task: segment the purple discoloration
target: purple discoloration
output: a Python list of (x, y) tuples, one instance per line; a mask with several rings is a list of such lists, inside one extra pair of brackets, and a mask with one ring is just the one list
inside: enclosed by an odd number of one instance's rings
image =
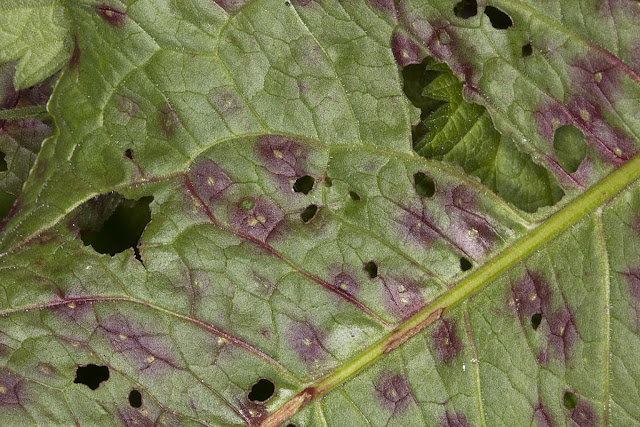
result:
[(542, 405), (539, 401), (534, 411), (534, 418), (535, 424), (539, 427), (552, 427), (553, 425), (552, 421), (546, 409)]
[(596, 413), (591, 405), (583, 398), (579, 397), (576, 407), (570, 410), (570, 415), (572, 420), (580, 427), (593, 427), (599, 424), (599, 419)]
[(20, 385), (22, 378), (4, 368), (0, 368), (0, 405), (4, 406), (13, 405), (20, 405)]
[[(578, 333), (573, 316), (564, 300), (559, 308), (554, 308), (552, 299), (553, 295), (551, 290), (542, 277), (535, 273), (528, 271), (524, 278), (518, 281), (512, 288), (512, 294), (515, 304), (515, 308), (522, 324), (527, 326), (531, 321), (531, 316), (538, 313), (542, 315), (542, 321), (547, 323), (548, 328), (543, 328), (542, 322), (538, 328), (538, 331), (546, 331), (548, 347), (565, 360), (569, 357), (573, 344), (578, 337)], [(543, 351), (538, 354), (537, 361), (544, 365), (548, 360), (548, 351)]]
[(404, 209), (397, 221), (398, 231), (404, 243), (412, 242), (417, 244), (426, 250), (440, 236), (435, 228), (434, 220), (430, 212), (423, 208), (418, 211)]
[(339, 289), (343, 292), (347, 293), (351, 295), (357, 295), (359, 287), (359, 283), (346, 273), (343, 272), (336, 275), (333, 280), (333, 284)]
[(399, 374), (385, 373), (381, 377), (379, 381), (375, 386), (380, 403), (386, 409), (393, 415), (400, 413), (408, 407), (412, 401), (412, 391), (405, 375)]
[(113, 8), (103, 3), (103, 4), (96, 6), (95, 9), (102, 19), (110, 25), (116, 27), (120, 27), (125, 21), (127, 16), (126, 13)]
[(272, 201), (263, 196), (259, 196), (254, 198), (249, 198), (245, 197), (229, 207), (230, 225), (235, 229), (249, 236), (262, 242), (266, 242), (272, 232), (283, 219), (285, 215), (281, 208)]
[(268, 414), (266, 407), (264, 404), (257, 402), (250, 401), (246, 399), (238, 403), (240, 409), (240, 413), (246, 421), (248, 425), (252, 426), (254, 425), (258, 425), (267, 418)]
[(636, 305), (640, 305), (640, 269), (633, 269), (626, 273), (625, 275), (627, 279), (629, 286), (629, 293)]
[(392, 36), (391, 44), (394, 57), (397, 63), (400, 67), (404, 67), (407, 65), (420, 63), (424, 57), (421, 47), (409, 36), (397, 29)]
[(389, 310), (403, 319), (407, 319), (424, 307), (425, 302), (418, 286), (411, 280), (407, 278), (389, 278), (382, 276), (378, 276), (383, 285), (383, 298)]
[(450, 363), (462, 352), (463, 346), (457, 335), (457, 328), (455, 320), (445, 319), (441, 319), (434, 330), (431, 335), (431, 342), (437, 357), (439, 363)]
[(118, 409), (118, 414), (124, 426), (147, 427), (154, 427), (154, 422), (145, 416), (138, 410), (130, 408), (126, 408), (122, 409)]
[[(70, 322), (76, 324), (80, 324), (83, 320), (87, 319), (89, 315), (93, 313), (93, 307), (91, 303), (87, 302), (72, 302), (65, 305), (61, 305), (50, 310), (54, 313), (62, 318), (66, 322)], [(61, 298), (62, 301), (66, 298)]]
[(69, 68), (73, 69), (77, 68), (80, 59), (81, 53), (76, 36), (74, 36), (74, 49), (71, 57), (69, 60), (68, 64)]
[(161, 109), (159, 116), (160, 126), (162, 133), (165, 137), (173, 136), (180, 124), (180, 120), (178, 114), (169, 103)]
[(366, 0), (369, 5), (374, 9), (389, 15), (395, 18), (397, 13), (396, 10), (395, 0)]
[(451, 229), (449, 230), (455, 244), (467, 255), (475, 259), (481, 258), (491, 250), (498, 235), (487, 219), (480, 214), (477, 210), (478, 205), (473, 194), (461, 186), (457, 186), (452, 189), (445, 192), (445, 205), (452, 220)]
[(312, 364), (315, 362), (325, 359), (328, 353), (322, 344), (317, 332), (307, 323), (296, 323), (289, 328), (288, 335), (288, 341), (290, 346), (302, 361), (307, 364)]
[(228, 13), (234, 13), (247, 3), (250, 0), (213, 0), (214, 2)]
[(269, 172), (275, 176), (279, 187), (282, 192), (293, 192), (292, 187), (294, 180), (305, 175), (314, 175), (307, 171), (305, 166), (307, 157), (307, 148), (301, 144), (291, 139), (285, 137), (268, 135), (261, 137), (258, 141), (257, 148), (257, 152), (262, 164)]
[(441, 419), (438, 427), (468, 427), (469, 425), (466, 416), (462, 413), (450, 411), (447, 410)]
[(228, 175), (216, 164), (207, 159), (199, 163), (192, 168), (189, 175), (195, 192), (202, 202), (208, 206), (214, 205), (222, 196), (225, 190), (230, 186), (232, 182)]
[(98, 327), (104, 337), (108, 339), (116, 352), (125, 354), (136, 363), (141, 372), (150, 371), (157, 372), (158, 369), (169, 366), (175, 369), (180, 369), (171, 352), (170, 348), (172, 345), (170, 338), (161, 334), (153, 332), (146, 332), (144, 325), (136, 324), (122, 316), (117, 315), (102, 321)]
[(305, 6), (312, 2), (312, 0), (291, 0), (293, 4), (294, 3), (303, 6)]

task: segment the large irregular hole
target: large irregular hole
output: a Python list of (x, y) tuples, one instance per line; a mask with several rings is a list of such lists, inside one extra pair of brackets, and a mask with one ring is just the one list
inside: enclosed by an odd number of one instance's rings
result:
[(521, 54), (523, 58), (531, 56), (533, 53), (533, 47), (530, 42), (522, 47), (522, 49)]
[(490, 20), (492, 26), (496, 29), (502, 30), (507, 29), (513, 25), (513, 22), (509, 15), (497, 8), (492, 6), (486, 6), (484, 12)]
[(542, 314), (540, 313), (536, 313), (531, 316), (531, 324), (533, 329), (536, 330), (539, 326), (541, 322), (542, 318)]
[(85, 203), (75, 223), (80, 227), (80, 235), (84, 245), (91, 245), (98, 253), (114, 255), (132, 247), (137, 258), (141, 260), (138, 248), (138, 243), (144, 229), (151, 219), (150, 204), (153, 199), (151, 196), (143, 197), (137, 200), (130, 200), (117, 193), (110, 193), (96, 197)]
[(252, 387), (248, 395), (248, 399), (255, 402), (265, 402), (273, 396), (275, 392), (275, 384), (269, 380), (264, 378), (260, 378)]
[(460, 268), (462, 271), (466, 271), (470, 270), (473, 266), (470, 260), (465, 257), (461, 257), (460, 260)]
[(563, 402), (564, 406), (568, 409), (573, 409), (577, 406), (578, 400), (577, 396), (573, 393), (569, 391), (566, 391), (563, 396)]
[(311, 191), (315, 183), (315, 179), (309, 175), (305, 175), (297, 179), (294, 184), (293, 187), (294, 192), (300, 193), (307, 194)]
[(315, 216), (318, 210), (318, 207), (314, 204), (310, 204), (312, 205), (307, 206), (304, 211), (300, 214), (300, 216), (303, 222), (306, 223), (312, 220)]
[(130, 391), (128, 398), (130, 406), (134, 407), (135, 408), (140, 408), (142, 405), (142, 394), (137, 390), (134, 389)]
[(434, 180), (423, 172), (418, 172), (414, 174), (414, 186), (416, 191), (420, 196), (428, 198), (432, 197), (435, 193), (435, 184)]
[(78, 366), (76, 372), (76, 378), (74, 379), (74, 383), (83, 384), (87, 386), (92, 390), (96, 390), (102, 382), (109, 380), (109, 370), (107, 366), (99, 366), (94, 364), (90, 364), (85, 366)]
[(554, 151), (558, 162), (565, 171), (570, 174), (576, 172), (582, 162), (586, 156), (586, 145), (584, 133), (579, 129), (574, 126), (566, 125), (558, 128), (554, 135)]
[(375, 261), (370, 261), (365, 264), (364, 269), (367, 273), (372, 280), (378, 276), (378, 267)]
[(361, 201), (361, 196), (356, 192), (352, 190), (353, 191), (349, 191), (349, 196), (353, 201), (357, 202)]
[(478, 7), (476, 0), (462, 0), (457, 3), (454, 7), (454, 14), (458, 17), (463, 19), (467, 19), (477, 15), (477, 11)]

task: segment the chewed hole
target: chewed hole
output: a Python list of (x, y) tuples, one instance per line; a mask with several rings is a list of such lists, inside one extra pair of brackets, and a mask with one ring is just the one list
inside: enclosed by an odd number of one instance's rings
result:
[(4, 152), (0, 151), (0, 172), (6, 171), (8, 169), (8, 165), (5, 159), (6, 156)]
[(576, 172), (582, 162), (586, 156), (586, 145), (584, 133), (579, 129), (574, 126), (566, 125), (558, 128), (554, 135), (554, 151), (558, 162), (565, 171), (570, 174)]
[(573, 409), (577, 406), (578, 400), (577, 396), (573, 393), (569, 391), (566, 391), (563, 396), (563, 402), (564, 406), (568, 409)]
[(454, 14), (458, 17), (463, 19), (467, 19), (477, 15), (477, 10), (478, 8), (476, 0), (462, 0), (457, 3), (454, 7)]
[(414, 186), (416, 191), (420, 196), (430, 198), (435, 194), (435, 184), (434, 180), (423, 172), (418, 172), (414, 174)]
[(107, 366), (99, 366), (94, 364), (90, 364), (85, 366), (78, 366), (76, 372), (76, 378), (74, 379), (74, 383), (87, 385), (91, 390), (95, 390), (99, 387), (101, 383), (109, 379), (109, 370)]
[(307, 194), (311, 191), (315, 183), (315, 179), (309, 175), (305, 175), (297, 179), (294, 184), (293, 187), (294, 192), (300, 193)]
[(370, 261), (365, 264), (364, 269), (367, 273), (372, 280), (378, 276), (378, 267), (375, 261)]
[(153, 199), (152, 196), (143, 197), (137, 200), (129, 200), (116, 193), (111, 193), (99, 196), (85, 203), (76, 223), (80, 229), (80, 237), (85, 245), (91, 245), (98, 253), (114, 255), (132, 247), (137, 259), (142, 260), (137, 245), (146, 226), (151, 219), (150, 204)]
[(124, 153), (124, 156), (129, 159), (133, 159), (133, 157), (134, 153), (132, 149), (128, 148), (130, 149), (126, 149)]
[(332, 180), (329, 176), (325, 177), (324, 182), (326, 187), (332, 187)]
[(542, 318), (542, 314), (540, 313), (536, 313), (531, 316), (531, 324), (533, 329), (536, 330), (539, 326), (541, 322)]
[(349, 191), (349, 196), (351, 199), (352, 200), (357, 202), (361, 201), (361, 196), (356, 192), (352, 190), (353, 191)]
[(128, 398), (130, 406), (134, 407), (135, 408), (140, 408), (142, 405), (142, 394), (137, 390), (134, 389), (130, 391)]
[(271, 398), (274, 394), (275, 390), (275, 384), (269, 380), (264, 378), (260, 378), (252, 387), (248, 395), (248, 399), (255, 402), (264, 402)]
[(304, 211), (299, 215), (304, 223), (310, 222), (309, 221), (314, 218), (318, 210), (318, 207), (314, 204), (310, 204), (312, 205), (307, 206)]
[(484, 13), (489, 19), (493, 27), (500, 30), (507, 29), (513, 25), (513, 22), (509, 15), (499, 9), (492, 6), (486, 6)]
[(288, 423), (286, 427), (297, 427), (297, 425), (293, 423)]
[(462, 271), (466, 271), (470, 270), (473, 266), (470, 260), (465, 257), (461, 257), (460, 260), (460, 268)]
[(530, 44), (532, 43), (525, 44), (527, 45), (522, 46), (522, 52), (521, 54), (523, 58), (531, 56), (533, 53), (533, 46)]

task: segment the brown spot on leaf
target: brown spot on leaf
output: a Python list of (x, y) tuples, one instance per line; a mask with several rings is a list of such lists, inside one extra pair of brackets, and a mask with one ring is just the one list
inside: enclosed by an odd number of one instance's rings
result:
[(438, 427), (468, 427), (469, 425), (467, 419), (465, 415), (461, 413), (447, 410), (441, 419)]
[(459, 339), (457, 333), (457, 326), (455, 320), (449, 319), (442, 319), (437, 322), (437, 326), (431, 335), (431, 343), (439, 363), (450, 363), (455, 359), (457, 355), (461, 353), (463, 349), (463, 345)]
[(95, 7), (96, 11), (102, 19), (110, 25), (116, 27), (120, 27), (124, 22), (127, 16), (124, 12), (118, 10), (103, 3)]
[(379, 400), (382, 406), (394, 416), (403, 411), (406, 410), (412, 401), (411, 395), (412, 393), (409, 383), (406, 376), (401, 374), (383, 373), (379, 381), (375, 386)]
[(356, 282), (351, 276), (343, 272), (336, 275), (333, 280), (333, 284), (341, 291), (352, 295), (356, 295), (360, 284)]

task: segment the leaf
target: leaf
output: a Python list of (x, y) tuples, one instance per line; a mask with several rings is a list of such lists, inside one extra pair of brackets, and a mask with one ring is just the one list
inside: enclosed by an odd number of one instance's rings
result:
[[(631, 425), (640, 421), (638, 338), (640, 229), (639, 82), (635, 50), (640, 42), (631, 27), (640, 10), (628, 2), (582, 3), (493, 1), (490, 5), (475, 2), (354, 0), (348, 1), (141, 0), (103, 3), (68, 1), (62, 7), (77, 47), (59, 75), (46, 108), (56, 128), (44, 142), (0, 234), (0, 408), (6, 425), (483, 425)], [(447, 65), (461, 85), (440, 65), (433, 66), (444, 73), (429, 82), (403, 82), (401, 71), (427, 56)], [(417, 155), (411, 127), (419, 121), (415, 100), (435, 124)], [(457, 132), (453, 103), (492, 137)], [(433, 97), (439, 81), (448, 92), (439, 98), (418, 99), (425, 87)], [(5, 122), (11, 125), (24, 110), (14, 109)], [(461, 143), (472, 155), (464, 157), (454, 151)], [(493, 164), (505, 155), (505, 167)], [(45, 70), (43, 59), (32, 67)]]

